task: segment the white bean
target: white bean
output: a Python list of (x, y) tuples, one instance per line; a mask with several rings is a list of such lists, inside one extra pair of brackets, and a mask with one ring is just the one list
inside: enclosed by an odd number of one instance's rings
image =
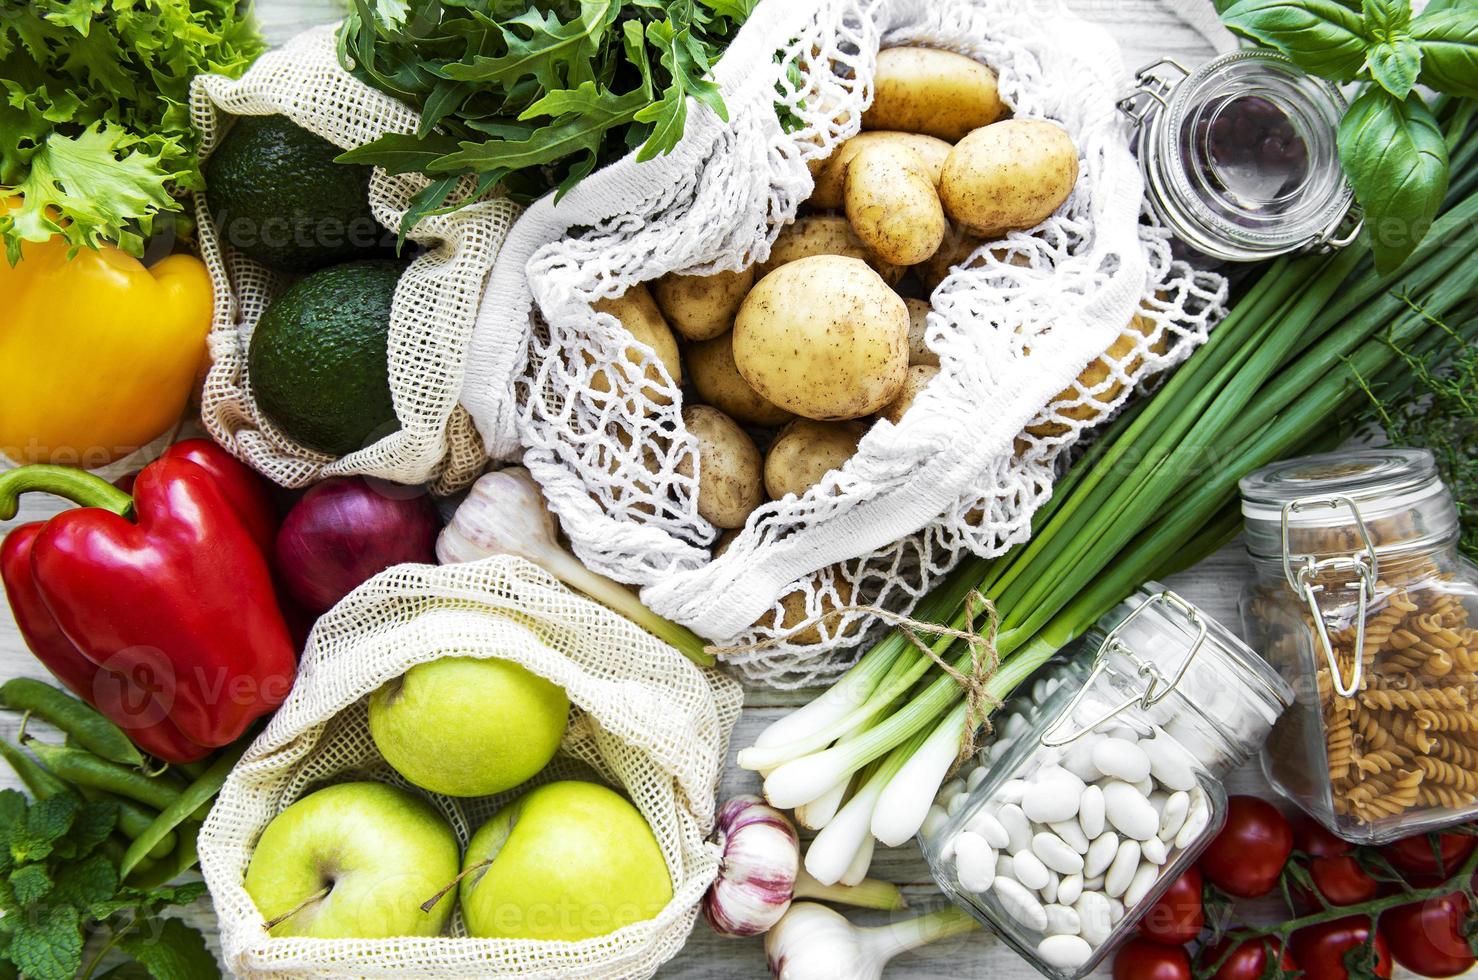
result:
[(1082, 966), (1091, 957), (1093, 949), (1088, 942), (1076, 935), (1049, 935), (1038, 944), (1037, 952), (1043, 961), (1060, 969), (1070, 970)]
[(1134, 742), (1123, 739), (1110, 737), (1099, 741), (1093, 749), (1093, 764), (1105, 775), (1115, 777), (1131, 784), (1137, 783), (1150, 775), (1150, 759)]
[(1141, 796), (1148, 798), (1154, 790), (1155, 784), (1152, 777), (1146, 776), (1145, 778), (1133, 784), (1134, 788), (1139, 792)]
[(1089, 785), (1085, 789), (1080, 799), (1078, 819), (1082, 832), (1090, 841), (1101, 835), (1104, 829), (1105, 812), (1102, 788), (1096, 785)]
[(979, 834), (994, 848), (999, 849), (1009, 847), (1010, 839), (1006, 830), (994, 813), (987, 809), (982, 809), (965, 824), (967, 829)]
[(1064, 876), (1058, 886), (1057, 901), (1064, 905), (1072, 905), (1082, 893), (1084, 884), (1084, 877), (1080, 874)]
[(1140, 735), (1135, 729), (1122, 720), (1123, 716), (1121, 716), (1121, 724), (1109, 729), (1108, 733), (1108, 737), (1136, 743)]
[(1043, 888), (1049, 880), (1048, 869), (1030, 850), (1023, 850), (1013, 855), (1013, 877), (1023, 885), (1030, 889), (1035, 890)]
[(1117, 834), (1111, 831), (1107, 831), (1095, 839), (1090, 845), (1089, 852), (1085, 855), (1084, 872), (1085, 877), (1090, 878), (1103, 874), (1112, 862), (1117, 852), (1120, 842)]
[(1058, 899), (1058, 892), (1059, 884), (1061, 879), (1058, 873), (1049, 869), (1048, 872), (1048, 881), (1042, 888), (1038, 890), (1042, 900), (1046, 903), (1056, 902)]
[(1112, 929), (1112, 913), (1109, 899), (1099, 891), (1084, 891), (1074, 904), (1074, 908), (1079, 914), (1081, 936), (1091, 945), (1095, 947), (1101, 945), (1108, 937)]
[(1198, 787), (1192, 794), (1185, 822), (1177, 833), (1175, 839), (1175, 846), (1180, 849), (1190, 846), (1206, 829), (1210, 822), (1210, 809), (1203, 792)]
[(1024, 713), (1012, 713), (1007, 718), (1002, 729), (1002, 734), (1007, 737), (1016, 738), (1025, 732), (1029, 726), (1029, 721)]
[(1153, 864), (1146, 863), (1139, 866), (1123, 896), (1123, 901), (1126, 907), (1132, 908), (1138, 905), (1145, 897), (1158, 879), (1160, 869)]
[(962, 888), (968, 892), (979, 893), (989, 890), (995, 878), (996, 854), (982, 836), (967, 830), (955, 835), (955, 857), (957, 877)]
[[(1050, 824), (1051, 830), (1079, 855), (1086, 854), (1090, 841), (1082, 829), (1078, 818)], [(1079, 819), (1083, 815), (1080, 806)]]
[(987, 751), (987, 759), (988, 763), (994, 763), (999, 761), (1011, 748), (1014, 745), (1015, 739), (1008, 738), (1004, 738), (991, 745)]
[(1089, 878), (1084, 880), (1083, 887), (1084, 892), (1095, 891), (1102, 891), (1104, 880), (1103, 874)]
[(1008, 849), (1013, 853), (1029, 848), (1033, 831), (1030, 823), (1021, 807), (1015, 804), (1008, 804), (1000, 808), (996, 815), (1008, 835)]
[(1126, 912), (1126, 908), (1122, 901), (1114, 898), (1108, 898), (1110, 912), (1111, 922), (1116, 925), (1122, 920)]
[(1109, 824), (1121, 833), (1136, 840), (1146, 840), (1155, 835), (1158, 828), (1158, 817), (1148, 800), (1132, 785), (1119, 781), (1109, 781), (1103, 787), (1106, 817)]
[(931, 804), (920, 830), (920, 835), (927, 839), (935, 836), (948, 820), (948, 815), (944, 808), (936, 804)]
[(996, 878), (1014, 876), (1014, 863), (1010, 855), (1004, 852), (998, 854), (996, 860)]
[(1160, 730), (1153, 738), (1140, 741), (1139, 746), (1149, 757), (1151, 762), (1151, 775), (1167, 789), (1173, 791), (1189, 791), (1196, 785), (1195, 772), (1195, 760), (1170, 736)]
[(1002, 784), (995, 794), (993, 799), (1002, 804), (1019, 804), (1023, 798), (1027, 785), (1025, 781), (1020, 779), (1012, 779)]
[(936, 798), (941, 804), (945, 804), (950, 799), (965, 788), (964, 780), (956, 778), (946, 782), (941, 788)]
[(1151, 864), (1158, 867), (1165, 863), (1168, 856), (1165, 844), (1159, 837), (1154, 837), (1143, 842), (1141, 846), (1142, 857)]
[(1081, 930), (1081, 921), (1077, 912), (1069, 907), (1070, 903), (1057, 902), (1046, 905), (1045, 910), (1048, 917), (1048, 923), (1046, 931), (1049, 935), (1078, 935)]
[(975, 767), (969, 774), (966, 780), (966, 788), (971, 791), (975, 790), (988, 774), (988, 770), (983, 767)]
[(1157, 836), (1163, 841), (1168, 842), (1174, 838), (1184, 823), (1189, 809), (1189, 795), (1183, 791), (1176, 791), (1167, 798), (1162, 812)]
[(1093, 763), (1093, 755), (1095, 747), (1104, 737), (1090, 734), (1081, 737), (1070, 745), (1062, 761), (1062, 766), (1086, 783), (1100, 778), (1102, 774)]
[(1077, 874), (1083, 870), (1083, 857), (1056, 833), (1040, 832), (1034, 835), (1032, 842), (1032, 852), (1048, 868), (1061, 874)]
[(1043, 931), (1047, 925), (1047, 915), (1042, 904), (1020, 883), (1010, 878), (998, 877), (995, 882), (993, 891), (1005, 911), (1027, 928), (1039, 932)]
[(947, 804), (946, 808), (949, 816), (953, 817), (961, 810), (968, 801), (969, 795), (968, 791), (961, 790), (952, 797)]
[(1030, 787), (1021, 804), (1027, 818), (1040, 823), (1049, 823), (1067, 820), (1076, 816), (1083, 787), (1081, 781), (1064, 770), (1056, 770), (1063, 774), (1035, 781)]
[(1120, 844), (1113, 861), (1106, 872), (1104, 890), (1109, 897), (1116, 898), (1124, 894), (1131, 882), (1140, 862), (1140, 844), (1133, 840), (1127, 840)]
[(1168, 799), (1168, 794), (1160, 790), (1156, 790), (1149, 793), (1146, 797), (1154, 808), (1158, 816), (1162, 816), (1165, 805)]

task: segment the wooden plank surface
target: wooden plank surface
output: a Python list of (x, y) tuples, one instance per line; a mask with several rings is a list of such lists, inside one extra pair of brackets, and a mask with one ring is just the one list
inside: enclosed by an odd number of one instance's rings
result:
[[(1167, 0), (1068, 0), (1088, 19), (1104, 23), (1119, 40), (1130, 68), (1164, 54), (1195, 64), (1212, 51), (1207, 41), (1178, 17)], [(898, 959), (887, 975), (900, 978), (993, 977), (1011, 980), (1038, 976), (1020, 959), (983, 931), (932, 946)], [(761, 977), (767, 975), (762, 944), (757, 940), (735, 941), (718, 938), (700, 921), (684, 951), (661, 972), (663, 977), (703, 980), (722, 977)], [(1247, 578), (1246, 560), (1238, 547), (1232, 547), (1167, 583), (1229, 626), (1237, 626), (1236, 597)], [(721, 789), (722, 796), (758, 790), (757, 778), (732, 766), (732, 752), (752, 741), (756, 734), (798, 700), (796, 695), (758, 689), (750, 690), (746, 710), (735, 733), (730, 764)], [(278, 44), (301, 29), (335, 19), (341, 10), (332, 0), (257, 0), (257, 10), (268, 38)], [(941, 901), (916, 846), (878, 850), (872, 874), (903, 884), (914, 908), (929, 908)], [(23, 675), (47, 676), (26, 650), (8, 615), (0, 619), (0, 677)], [(1252, 767), (1237, 772), (1231, 782), (1233, 791), (1269, 793), (1265, 783)], [(27, 498), (17, 522), (44, 518), (61, 508), (53, 501)], [(186, 917), (203, 928), (215, 946), (214, 916), (206, 902), (186, 911)], [(0, 734), (14, 738), (18, 722), (12, 715), (0, 714)], [(0, 767), (0, 785), (17, 785), (8, 768)], [(880, 921), (876, 916), (857, 916), (861, 920)]]

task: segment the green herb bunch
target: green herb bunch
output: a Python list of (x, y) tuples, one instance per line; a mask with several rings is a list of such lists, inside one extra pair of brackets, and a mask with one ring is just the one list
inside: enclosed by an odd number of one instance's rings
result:
[(195, 160), (198, 138), (191, 125), (188, 102), (190, 80), (199, 73), (239, 74), (264, 47), (252, 21), (235, 0), (0, 0), (0, 197), (19, 193), (21, 206), (0, 215), (0, 231), (10, 263), (19, 261), (21, 241), (44, 241), (58, 233), (75, 249), (109, 241), (140, 255), (157, 213), (180, 209), (171, 192), (200, 188), (202, 184)]
[(674, 149), (684, 132), (689, 96), (728, 119), (719, 89), (709, 76), (711, 68), (758, 0), (450, 0), (354, 0), (339, 36), (340, 62), (359, 78), (421, 111), (418, 133), (387, 135), (340, 157), (340, 161), (373, 164), (394, 173), (421, 172), (433, 179), (402, 222), (402, 233), (426, 214), (445, 210), (461, 176), (477, 176), (476, 197), (501, 184), (510, 197), (528, 203), (554, 188), (563, 194), (597, 167), (637, 149), (643, 161)]
[[(1461, 530), (1459, 549), (1470, 559), (1478, 563), (1478, 343), (1434, 317), (1430, 320), (1445, 333), (1445, 340), (1429, 350), (1416, 350), (1391, 343), (1407, 369), (1400, 385), (1383, 384), (1362, 378), (1362, 387), (1372, 403), (1365, 420), (1380, 427), (1393, 444), (1426, 448), (1432, 452), (1457, 505)], [(1401, 297), (1414, 311), (1423, 312), (1413, 299)]]
[[(0, 951), (0, 975), (31, 980), (67, 980), (97, 976), (120, 980), (198, 980), (220, 974), (201, 933), (179, 919), (159, 917), (165, 908), (192, 904), (206, 891), (201, 882), (143, 888), (120, 884), (117, 862), (108, 850), (119, 815), (118, 805), (111, 801), (85, 802), (69, 792), (33, 801), (15, 790), (0, 791)], [(128, 960), (98, 975), (99, 964), (112, 952)], [(84, 965), (84, 948), (90, 953)]]
[(1413, 17), (1410, 0), (1216, 0), (1223, 21), (1231, 31), (1280, 50), (1304, 71), (1335, 82), (1370, 82), (1347, 110), (1338, 132), (1339, 157), (1363, 212), (1378, 271), (1386, 273), (1398, 266), (1420, 243), (1435, 218), (1449, 181), (1449, 151), (1431, 109), (1413, 87), (1418, 84), (1455, 96), (1478, 97), (1478, 18), (1470, 0), (1433, 0), (1421, 15)]

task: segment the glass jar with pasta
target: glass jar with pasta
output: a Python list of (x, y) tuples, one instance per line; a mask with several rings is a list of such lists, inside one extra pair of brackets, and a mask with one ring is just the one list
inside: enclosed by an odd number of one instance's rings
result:
[(1333, 832), (1350, 841), (1376, 843), (1464, 821), (1478, 814), (1478, 570), (1457, 553), (1458, 514), (1429, 451), (1389, 448), (1312, 456), (1275, 463), (1244, 478), (1240, 485), (1247, 543), (1256, 575), (1243, 600), (1244, 626), (1251, 645), (1279, 669), (1295, 690), (1296, 704), (1284, 714), (1266, 743), (1261, 763), (1271, 783)]

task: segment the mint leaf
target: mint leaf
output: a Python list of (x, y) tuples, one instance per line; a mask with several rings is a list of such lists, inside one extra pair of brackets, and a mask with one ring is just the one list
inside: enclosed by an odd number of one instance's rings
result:
[(147, 969), (154, 980), (199, 980), (220, 975), (216, 960), (209, 950), (201, 933), (178, 919), (170, 918), (158, 921), (159, 928), (151, 934), (135, 930), (123, 935), (117, 944), (120, 949)]
[(47, 895), (52, 889), (53, 885), (43, 866), (38, 864), (29, 864), (17, 869), (9, 875), (8, 883), (15, 902), (22, 906), (32, 905)]
[(1233, 32), (1278, 49), (1306, 71), (1336, 81), (1353, 81), (1364, 65), (1367, 42), (1361, 15), (1335, 0), (1301, 0), (1291, 3), (1281, 0), (1239, 0), (1222, 13), (1223, 23)]
[(89, 915), (101, 919), (94, 910), (118, 894), (119, 880), (116, 866), (104, 854), (95, 854), (78, 862), (67, 862), (57, 871), (53, 899), (88, 911)]
[(1365, 213), (1365, 229), (1372, 246), (1377, 271), (1383, 275), (1392, 272), (1415, 249), (1425, 235), (1446, 192), (1448, 181), (1448, 152), (1440, 127), (1428, 108), (1415, 92), (1401, 101), (1382, 88), (1372, 87), (1353, 102), (1342, 121), (1337, 135), (1341, 164)]
[(9, 958), (21, 975), (30, 980), (71, 980), (80, 969), (83, 940), (78, 909), (64, 905), (54, 905), (41, 910), (35, 916), (23, 916), (16, 924), (9, 948)]
[(1421, 70), (1418, 81), (1422, 84), (1451, 95), (1473, 98), (1478, 97), (1478, 18), (1471, 9), (1432, 9), (1436, 3), (1411, 23), (1410, 34), (1422, 52)]
[(79, 801), (68, 793), (32, 803), (26, 813), (24, 823), (17, 827), (11, 835), (10, 850), (15, 863), (19, 864), (43, 860), (51, 855), (55, 842), (69, 830), (80, 807)]
[(1367, 52), (1367, 65), (1375, 81), (1398, 99), (1404, 99), (1416, 82), (1423, 57), (1422, 48), (1408, 37), (1396, 41), (1379, 43), (1371, 46)]
[(117, 824), (118, 808), (116, 802), (105, 801), (87, 802), (82, 805), (69, 831), (55, 846), (55, 856), (70, 860), (78, 860), (90, 854), (107, 839)]

